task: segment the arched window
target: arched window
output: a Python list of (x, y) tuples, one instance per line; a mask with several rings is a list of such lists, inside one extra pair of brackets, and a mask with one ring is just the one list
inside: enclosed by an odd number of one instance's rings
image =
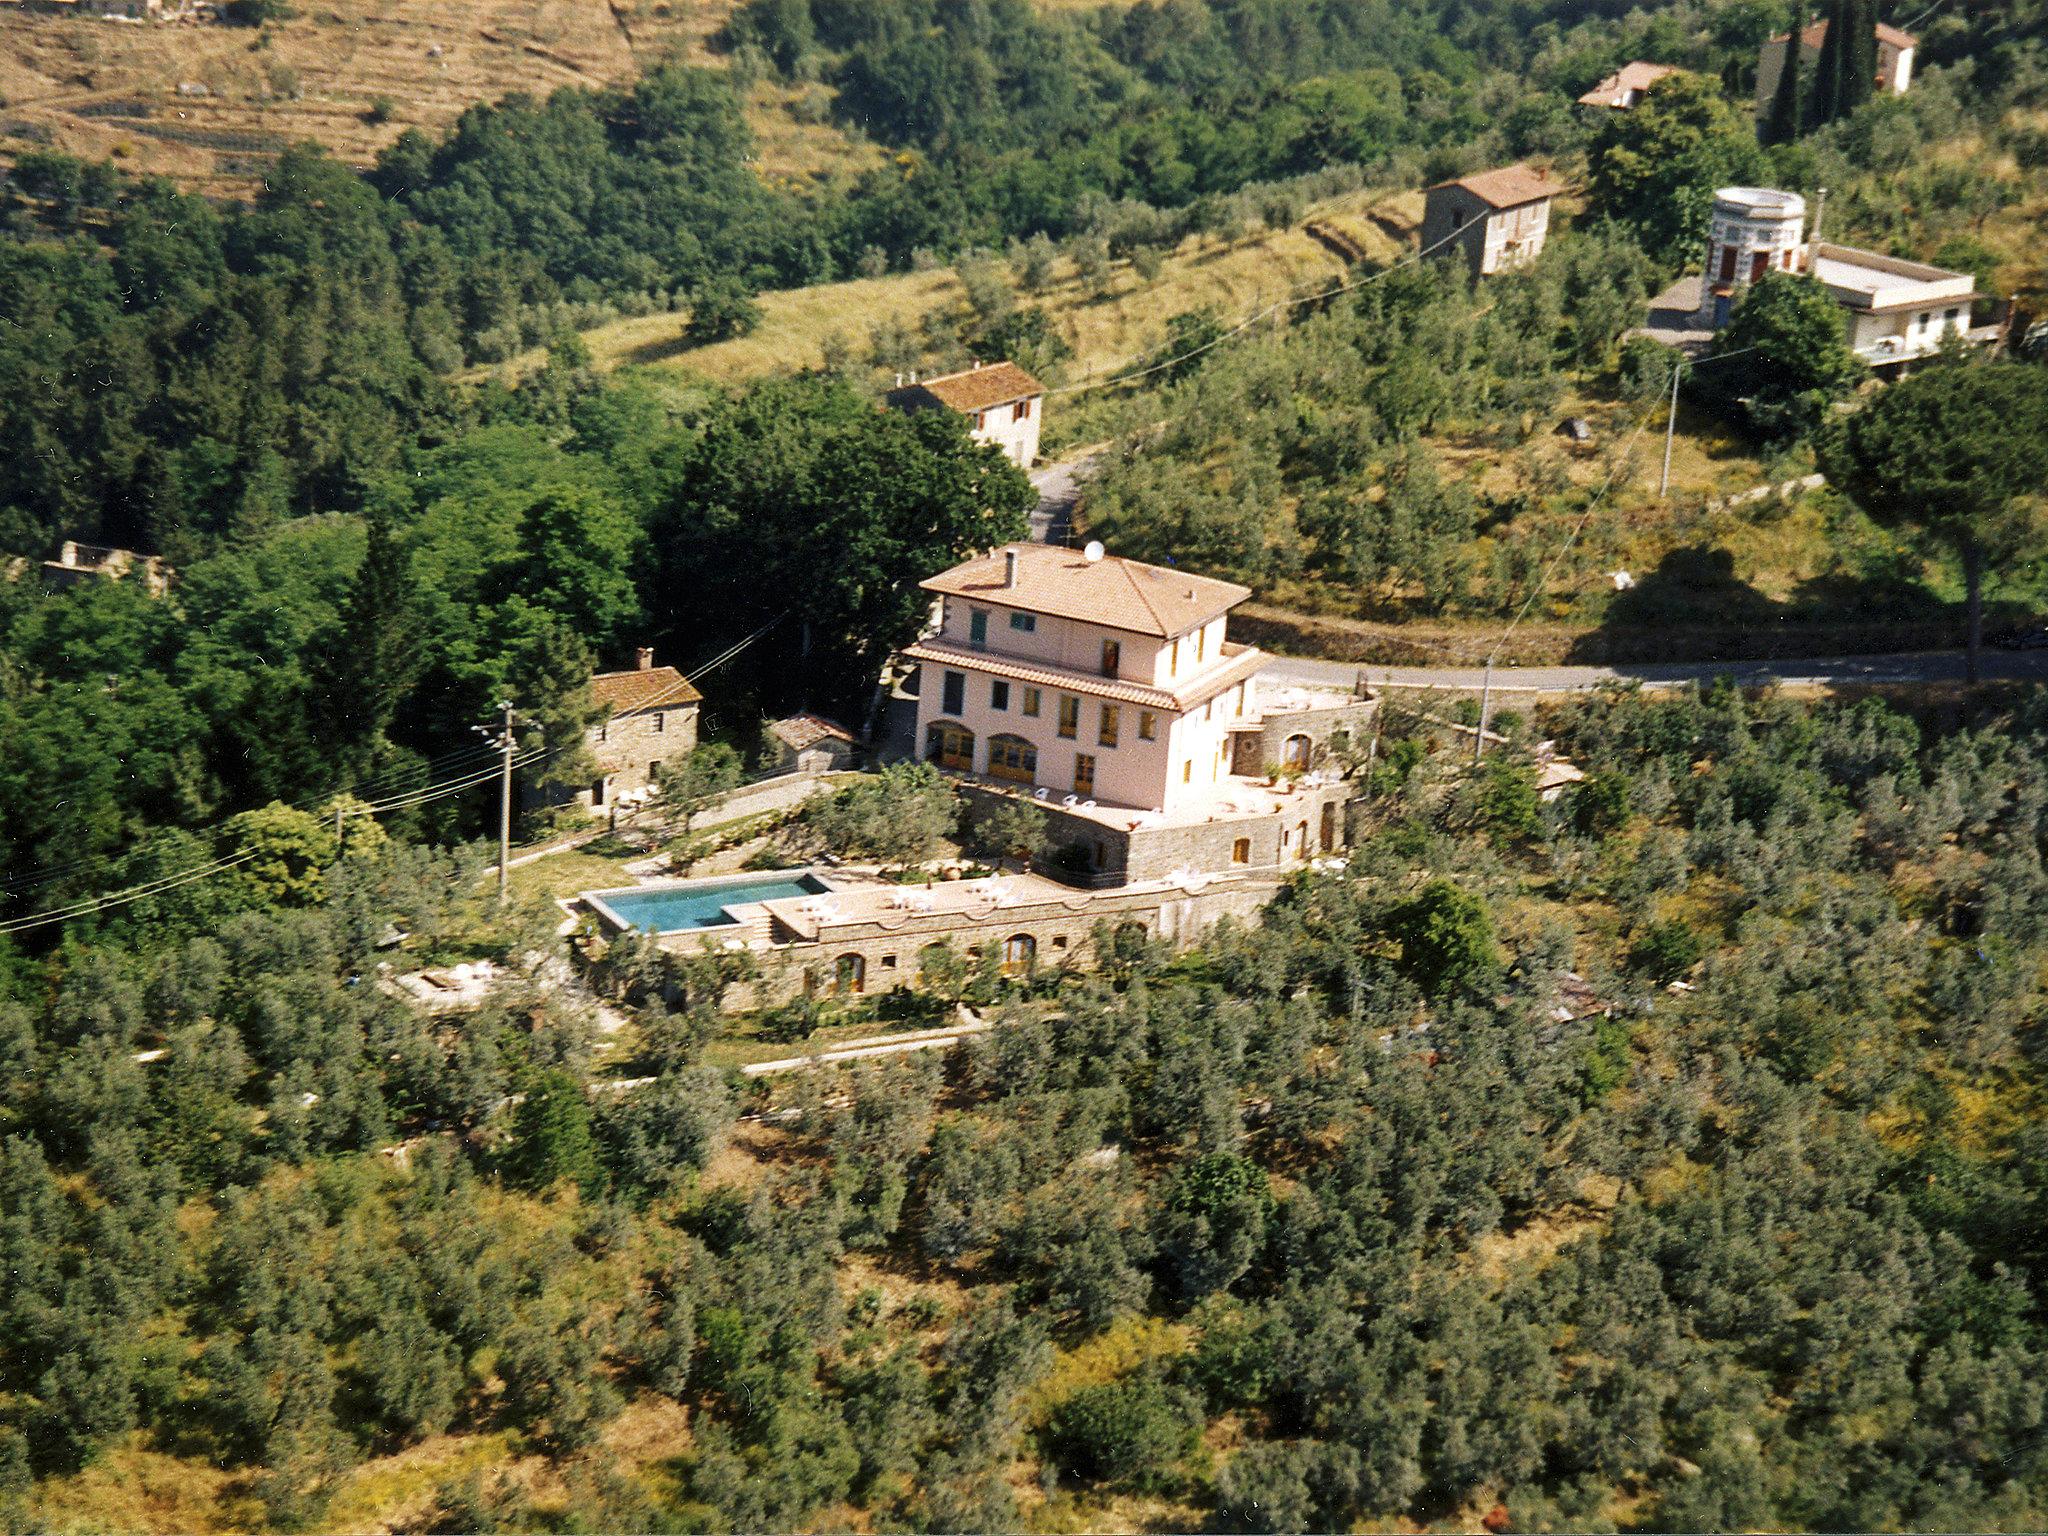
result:
[(927, 730), (926, 758), (944, 769), (963, 772), (973, 772), (975, 743), (974, 733), (958, 723), (947, 721), (934, 722)]
[(1025, 738), (1011, 734), (996, 734), (989, 739), (987, 772), (992, 777), (1027, 785), (1036, 784), (1037, 752), (1035, 746)]
[(834, 989), (836, 993), (843, 995), (858, 995), (864, 991), (865, 981), (865, 958), (857, 953), (847, 953), (839, 957), (836, 963)]
[(1282, 760), (1283, 766), (1291, 769), (1306, 770), (1310, 765), (1311, 741), (1306, 734), (1297, 733), (1287, 737), (1283, 745)]
[(1035, 962), (1036, 942), (1030, 934), (1015, 934), (1004, 940), (1002, 968), (1005, 974), (1016, 975), (1029, 971)]

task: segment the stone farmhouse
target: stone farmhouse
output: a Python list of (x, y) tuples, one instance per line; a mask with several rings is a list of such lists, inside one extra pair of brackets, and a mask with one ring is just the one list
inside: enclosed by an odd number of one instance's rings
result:
[(671, 758), (686, 755), (697, 746), (701, 693), (673, 666), (655, 666), (651, 647), (638, 649), (635, 668), (592, 675), (591, 690), (596, 703), (606, 711), (605, 717), (586, 731), (586, 744), (597, 764), (597, 776), (584, 788), (559, 794), (554, 804), (575, 804), (595, 815), (604, 815), (638, 802), (653, 787), (657, 769)]
[[(1363, 693), (1259, 684), (1266, 656), (1227, 637), (1228, 614), (1248, 593), (1235, 584), (1088, 551), (1013, 543), (961, 563), (922, 584), (940, 599), (934, 627), (902, 655), (917, 670), (917, 742), (973, 799), (1025, 801), (1045, 813), (1047, 850), (1027, 873), (903, 886), (828, 870), (782, 872), (803, 879), (802, 891), (731, 904), (717, 926), (661, 935), (664, 949), (750, 949), (762, 963), (761, 981), (730, 994), (729, 1006), (748, 1006), (805, 992), (862, 993), (913, 984), (934, 946), (996, 958), (1012, 974), (1041, 965), (1091, 965), (1100, 932), (1191, 943), (1223, 916), (1253, 915), (1291, 873), (1344, 848), (1349, 784), (1342, 749), (1371, 732), (1377, 702)], [(592, 892), (586, 906), (619, 927), (603, 892)]]
[(1462, 252), (1475, 279), (1527, 264), (1539, 257), (1547, 238), (1552, 199), (1562, 189), (1545, 171), (1517, 165), (1495, 169), (1437, 184), (1426, 190), (1421, 242), (1423, 251), (1440, 257)]
[[(1875, 89), (1880, 94), (1902, 95), (1910, 88), (1917, 51), (1917, 37), (1882, 22), (1876, 26), (1877, 66)], [(1791, 39), (1789, 32), (1770, 37), (1760, 46), (1754, 99), (1756, 116), (1760, 122), (1768, 117), (1788, 55)], [(1830, 24), (1825, 18), (1805, 28), (1800, 35), (1800, 67), (1809, 76), (1825, 44)]]
[(1633, 60), (1576, 99), (1580, 105), (1610, 110), (1628, 111), (1634, 108), (1651, 86), (1671, 75), (1683, 72), (1676, 66)]
[(918, 380), (914, 374), (888, 393), (886, 400), (891, 407), (902, 410), (949, 409), (969, 418), (970, 435), (975, 441), (993, 444), (1020, 467), (1029, 468), (1037, 458), (1042, 425), (1044, 386), (1016, 363), (1005, 361), (988, 364), (977, 363), (967, 370)]
[(1701, 350), (1730, 318), (1749, 287), (1771, 271), (1805, 273), (1822, 283), (1845, 312), (1849, 345), (1880, 377), (1895, 374), (1936, 352), (1950, 333), (1971, 345), (1997, 341), (2002, 327), (1973, 323), (1972, 308), (1984, 299), (1970, 275), (1861, 249), (1806, 239), (1806, 200), (1798, 194), (1774, 189), (1729, 187), (1716, 192), (1701, 273), (1683, 278), (1652, 302), (1650, 324), (1642, 333), (1687, 351)]

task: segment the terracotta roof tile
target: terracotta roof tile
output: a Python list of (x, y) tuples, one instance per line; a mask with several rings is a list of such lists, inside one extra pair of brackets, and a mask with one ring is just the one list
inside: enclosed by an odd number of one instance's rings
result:
[(768, 728), (777, 740), (792, 750), (800, 752), (824, 740), (831, 739), (852, 743), (855, 739), (850, 731), (833, 721), (812, 714), (799, 714), (771, 722)]
[(923, 394), (956, 411), (972, 412), (1044, 394), (1044, 386), (1024, 369), (1012, 362), (1003, 361), (924, 380), (890, 392), (891, 403), (900, 403), (899, 398)]
[(1624, 106), (1629, 92), (1641, 93), (1657, 82), (1680, 71), (1678, 67), (1644, 61), (1632, 61), (1602, 81), (1578, 99), (1580, 104), (1618, 108)]
[(654, 707), (678, 705), (701, 701), (702, 694), (674, 667), (660, 666), (597, 674), (591, 678), (592, 692), (597, 702), (615, 715)]
[[(1185, 634), (1221, 615), (1250, 595), (1248, 588), (1229, 582), (1114, 556), (1089, 562), (1083, 552), (1035, 543), (1015, 543), (967, 561), (922, 583), (925, 590), (1166, 639)], [(1007, 556), (1017, 555), (1017, 585), (1006, 586)]]
[(1478, 173), (1439, 184), (1430, 191), (1449, 186), (1461, 187), (1497, 209), (1506, 209), (1554, 197), (1563, 190), (1562, 184), (1529, 167), (1516, 165)]

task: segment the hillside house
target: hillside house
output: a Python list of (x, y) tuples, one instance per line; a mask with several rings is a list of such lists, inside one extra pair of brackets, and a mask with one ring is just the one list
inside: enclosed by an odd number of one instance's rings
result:
[[(1875, 89), (1878, 94), (1902, 95), (1910, 88), (1917, 49), (1917, 38), (1895, 27), (1881, 23), (1876, 27), (1877, 65)], [(1755, 114), (1760, 122), (1768, 117), (1785, 64), (1790, 42), (1790, 32), (1768, 38), (1760, 47), (1755, 92)], [(1809, 78), (1825, 43), (1830, 24), (1826, 19), (1807, 26), (1801, 34), (1799, 59), (1802, 75)]]
[(1189, 868), (1272, 867), (1334, 850), (1342, 841), (1343, 773), (1328, 768), (1330, 740), (1370, 718), (1371, 702), (1345, 694), (1290, 700), (1285, 709), (1263, 708), (1256, 678), (1269, 658), (1227, 638), (1227, 615), (1249, 592), (1236, 584), (1106, 555), (1036, 544), (1011, 544), (966, 562), (922, 584), (941, 599), (937, 627), (902, 654), (918, 667), (917, 739), (924, 757), (987, 792), (1026, 796), (1049, 813), (1069, 872), (1109, 884)]
[(1972, 308), (1984, 299), (1970, 275), (1862, 249), (1805, 239), (1806, 202), (1799, 194), (1772, 189), (1729, 187), (1716, 191), (1701, 274), (1682, 278), (1652, 303), (1650, 325), (1641, 333), (1691, 351), (1703, 347), (1732, 316), (1750, 286), (1772, 271), (1803, 273), (1821, 282), (1845, 312), (1847, 340), (1857, 356), (1883, 376), (1934, 354), (1949, 333), (1974, 346), (1996, 341), (2002, 327), (1973, 323)]
[(126, 549), (88, 545), (67, 539), (61, 546), (58, 558), (42, 563), (44, 582), (53, 589), (64, 590), (92, 580), (119, 581), (135, 574), (140, 579), (149, 597), (162, 597), (169, 591), (174, 573), (160, 556), (143, 556)]
[(639, 648), (634, 669), (595, 674), (590, 685), (595, 702), (606, 711), (605, 718), (588, 729), (585, 740), (598, 768), (590, 784), (562, 801), (584, 807), (594, 814), (607, 814), (620, 808), (623, 798), (651, 788), (660, 764), (693, 751), (698, 742), (698, 716), (702, 695), (674, 666), (655, 666), (651, 648)]
[(1578, 98), (1579, 105), (1610, 110), (1631, 111), (1652, 86), (1668, 76), (1682, 72), (1679, 67), (1643, 61), (1631, 61)]
[(1029, 469), (1037, 457), (1042, 425), (1044, 386), (1015, 362), (981, 363), (956, 373), (919, 380), (914, 376), (888, 393), (886, 403), (899, 410), (950, 409), (969, 418), (970, 435), (977, 441), (995, 445), (1018, 466)]
[(1424, 252), (1444, 257), (1462, 251), (1475, 278), (1527, 264), (1540, 255), (1546, 241), (1552, 200), (1561, 188), (1546, 172), (1524, 166), (1509, 166), (1448, 181), (1427, 189), (1421, 239)]
[(815, 714), (798, 714), (769, 722), (764, 729), (764, 747), (772, 754), (764, 765), (772, 770), (811, 774), (836, 771), (851, 767), (856, 744), (853, 734), (838, 723)]

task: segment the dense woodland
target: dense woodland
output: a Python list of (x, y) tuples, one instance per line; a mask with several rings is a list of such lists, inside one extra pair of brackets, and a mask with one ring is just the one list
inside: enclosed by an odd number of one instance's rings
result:
[[(601, 1051), (590, 996), (546, 963), (556, 910), (492, 907), (477, 880), (484, 794), (422, 795), (489, 760), (470, 730), (513, 697), (534, 781), (578, 781), (591, 675), (645, 644), (688, 671), (752, 638), (706, 689), (711, 733), (744, 746), (765, 714), (806, 706), (861, 719), (882, 660), (917, 629), (926, 573), (1023, 530), (1031, 487), (949, 415), (883, 414), (853, 365), (731, 389), (594, 372), (574, 330), (603, 315), (675, 307), (700, 341), (746, 329), (757, 291), (948, 261), (1122, 260), (1300, 219), (1305, 175), (1399, 188), (1524, 155), (1569, 168), (1587, 194), (1538, 266), (1475, 291), (1452, 265), (1371, 272), (1207, 351), (1236, 316), (1160, 315), (1156, 373), (1074, 404), (1074, 428), (1117, 438), (1087, 514), (1120, 553), (1183, 563), (1381, 617), (1460, 616), (1487, 627), (1605, 570), (1601, 526), (1557, 556), (1600, 483), (1529, 456), (1509, 487), (1447, 457), (1520, 448), (1587, 390), (1653, 408), (1672, 359), (1621, 334), (1695, 246), (1707, 192), (1730, 178), (1830, 189), (1834, 233), (1989, 273), (1984, 219), (2029, 192), (2048, 87), (2040, 0), (1930, 17), (1914, 93), (1811, 113), (1761, 147), (1746, 107), (1757, 41), (1792, 16), (1772, 0), (1637, 8), (1546, 0), (1192, 0), (1046, 15), (1015, 1), (748, 0), (721, 36), (721, 69), (659, 68), (631, 88), (477, 106), (440, 142), (408, 134), (366, 175), (301, 146), (241, 208), (49, 154), (24, 157), (0, 196), (0, 1274), (0, 1528), (68, 1526), (93, 1480), (214, 1467), (197, 1519), (241, 1527), (461, 1529), (1319, 1529), (1407, 1520), (1531, 1528), (2002, 1527), (2048, 1523), (2041, 978), (2048, 955), (2048, 717), (2031, 691), (1922, 704), (1615, 692), (1546, 713), (1478, 768), (1397, 709), (1370, 750), (1349, 867), (1300, 877), (1261, 918), (1179, 958), (1110, 934), (1101, 974), (933, 972), (914, 1014), (970, 1000), (1002, 1026), (962, 1052), (762, 1091), (705, 1063), (734, 967), (618, 946), (591, 980), (631, 1023)], [(1867, 399), (1828, 301), (1767, 281), (1687, 387), (1778, 466), (1821, 466), (1857, 602), (1937, 618), (1963, 590), (2023, 609), (2041, 594), (2035, 497), (2048, 472), (2048, 368), (1952, 360)], [(737, 86), (766, 73), (824, 88), (835, 123), (892, 151), (881, 170), (799, 191), (757, 177)], [(508, 974), (480, 1012), (436, 1022), (377, 985), (379, 964), (484, 958)], [(132, 581), (45, 592), (32, 570), (66, 536), (165, 554), (178, 576), (164, 600)], [(1699, 71), (1597, 124), (1569, 98), (1635, 56)], [(820, 816), (950, 826), (946, 792), (874, 779)], [(444, 1434), (463, 1448), (366, 1513), (358, 1472)], [(951, 343), (998, 350), (1045, 339), (1030, 306), (977, 313)], [(1545, 805), (1526, 744), (1542, 733), (1592, 776)], [(465, 374), (540, 342), (549, 359), (514, 387)]]

